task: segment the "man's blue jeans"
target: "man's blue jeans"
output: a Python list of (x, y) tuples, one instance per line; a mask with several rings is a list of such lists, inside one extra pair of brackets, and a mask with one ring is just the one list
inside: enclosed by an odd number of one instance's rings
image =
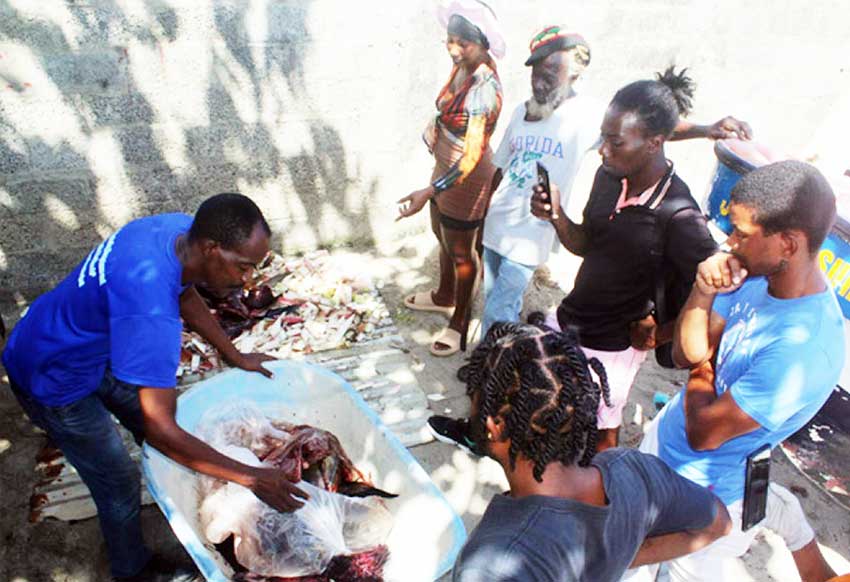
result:
[(64, 406), (52, 407), (40, 403), (9, 379), (12, 390), (20, 404), (33, 423), (45, 430), (54, 444), (59, 447), (88, 487), (98, 510), (98, 516), (107, 547), (113, 576), (131, 576), (139, 572), (150, 558), (150, 553), (143, 541), (140, 518), (141, 484), (138, 468), (129, 455), (112, 418), (111, 413), (131, 432), (139, 444), (143, 437), (143, 424), (137, 387), (120, 381), (107, 372), (97, 390), (80, 400)]
[(481, 335), (482, 339), (493, 323), (500, 321), (518, 322), (522, 306), (523, 296), (536, 267), (516, 263), (485, 246), (483, 254), (484, 270), (484, 288), (485, 300), (482, 319), (482, 328)]

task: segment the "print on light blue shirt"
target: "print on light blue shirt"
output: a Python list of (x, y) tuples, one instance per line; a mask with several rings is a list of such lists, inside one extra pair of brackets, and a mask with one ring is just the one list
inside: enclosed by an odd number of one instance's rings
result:
[(711, 489), (728, 505), (743, 497), (747, 456), (765, 445), (774, 447), (805, 425), (818, 411), (832, 392), (844, 363), (844, 327), (842, 315), (834, 294), (831, 290), (794, 299), (777, 299), (769, 294), (767, 281), (763, 276), (747, 279), (738, 291), (715, 298), (713, 311), (726, 321), (718, 352), (714, 385), (718, 397), (729, 391), (736, 405), (759, 425), (755, 430), (728, 440), (713, 451), (697, 451), (691, 448), (687, 439), (683, 389), (664, 408), (658, 420), (659, 456), (682, 476)]

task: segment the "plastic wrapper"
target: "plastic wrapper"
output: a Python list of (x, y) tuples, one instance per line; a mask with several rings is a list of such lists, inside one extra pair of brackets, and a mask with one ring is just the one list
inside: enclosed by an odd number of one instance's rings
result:
[[(200, 505), (199, 514), (202, 530), (211, 543), (218, 544), (233, 536), (234, 553), (237, 561), (255, 575), (271, 577), (294, 577), (323, 574), (341, 556), (349, 556), (383, 544), (392, 528), (392, 515), (377, 497), (355, 498), (332, 492), (302, 480), (297, 485), (311, 497), (300, 509), (291, 513), (282, 513), (265, 504), (246, 488), (207, 477), (201, 477), (199, 488)], [(286, 449), (298, 441), (288, 431), (277, 428), (254, 405), (232, 404), (210, 411), (199, 423), (198, 436), (225, 455), (251, 466), (276, 465), (261, 462), (259, 457)], [(296, 435), (303, 434), (303, 428), (276, 422), (277, 426), (292, 427)], [(314, 428), (319, 433), (329, 434)]]

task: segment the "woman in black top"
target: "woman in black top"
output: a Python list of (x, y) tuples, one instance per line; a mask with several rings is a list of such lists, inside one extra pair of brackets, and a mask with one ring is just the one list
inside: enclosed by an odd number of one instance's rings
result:
[[(671, 272), (688, 283), (693, 281), (697, 265), (717, 249), (703, 216), (685, 184), (675, 173), (672, 162), (666, 159), (664, 144), (676, 130), (676, 138), (691, 137), (701, 133), (710, 137), (726, 137), (727, 133), (749, 134), (747, 125), (728, 117), (710, 128), (692, 126), (683, 128), (679, 118), (689, 113), (694, 84), (684, 71), (677, 73), (671, 67), (655, 80), (637, 81), (618, 91), (608, 108), (601, 129), (601, 166), (597, 172), (581, 224), (574, 223), (562, 212), (553, 213), (548, 195), (539, 190), (532, 199), (532, 214), (552, 223), (563, 245), (571, 252), (584, 258), (571, 292), (558, 307), (557, 316), (560, 327), (578, 327), (582, 346), (604, 361), (611, 382), (613, 410), (600, 409), (598, 419), (600, 430), (599, 449), (616, 446), (623, 407), (644, 351), (671, 340), (673, 320), (658, 327), (653, 314), (654, 268), (652, 252), (656, 239), (656, 217), (662, 206), (676, 202), (686, 207), (672, 216), (664, 234), (662, 271)], [(560, 194), (553, 189), (552, 199), (556, 205)]]

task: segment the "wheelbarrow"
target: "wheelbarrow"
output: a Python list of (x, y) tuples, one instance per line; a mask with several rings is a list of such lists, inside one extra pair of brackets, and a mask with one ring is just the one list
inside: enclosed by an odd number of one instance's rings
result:
[[(277, 361), (267, 364), (276, 377), (268, 379), (259, 374), (232, 370), (196, 384), (178, 398), (176, 420), (181, 427), (191, 433), (207, 410), (233, 400), (254, 402), (270, 418), (300, 424), (305, 423), (333, 432), (359, 470), (381, 489), (398, 494), (397, 498), (385, 501), (394, 518), (394, 525), (387, 541), (391, 556), (385, 568), (385, 580), (390, 581), (432, 581), (449, 571), (466, 539), (466, 532), (460, 519), (414, 457), (383, 424), (358, 393), (341, 377), (318, 366), (301, 362)], [(197, 474), (174, 462), (146, 444), (143, 450), (142, 468), (151, 494), (165, 516), (175, 534), (206, 579), (211, 582), (224, 582), (231, 579), (234, 571), (201, 532), (198, 515)]]

